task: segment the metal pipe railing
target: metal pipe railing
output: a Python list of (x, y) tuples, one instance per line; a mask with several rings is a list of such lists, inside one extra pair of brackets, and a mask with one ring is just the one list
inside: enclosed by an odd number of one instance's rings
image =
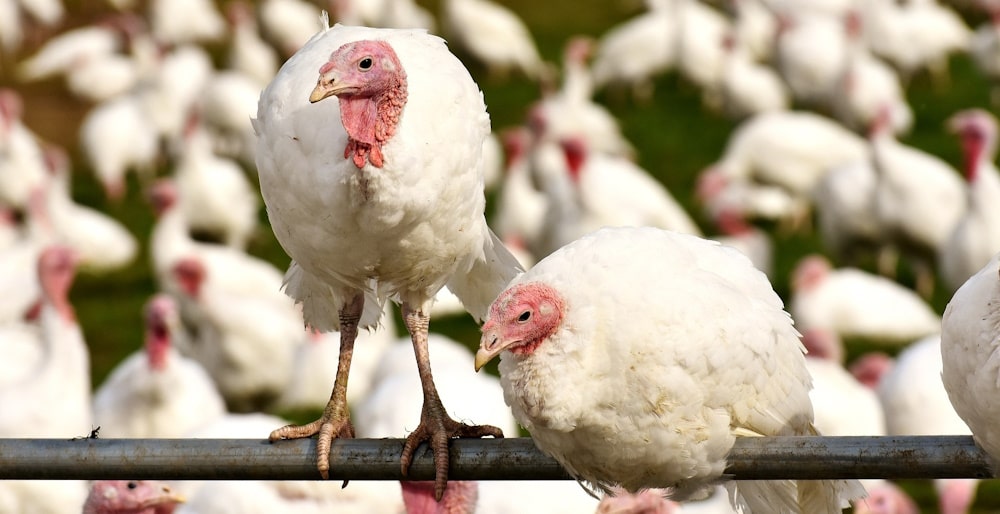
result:
[[(315, 439), (280, 441), (272, 444), (265, 440), (227, 439), (0, 439), (0, 479), (52, 479), (271, 480), (319, 480), (315, 465)], [(780, 437), (738, 438), (730, 456), (726, 473), (739, 480), (770, 479), (901, 478), (993, 478), (986, 454), (967, 436), (908, 436), (904, 437)], [(449, 478), (469, 480), (545, 480), (570, 478), (554, 460), (539, 451), (528, 437), (504, 439), (456, 439), (451, 442)], [(399, 461), (403, 439), (336, 439), (331, 447), (331, 480), (401, 480)], [(416, 480), (432, 480), (434, 475), (432, 456), (425, 444), (416, 453), (408, 478)]]

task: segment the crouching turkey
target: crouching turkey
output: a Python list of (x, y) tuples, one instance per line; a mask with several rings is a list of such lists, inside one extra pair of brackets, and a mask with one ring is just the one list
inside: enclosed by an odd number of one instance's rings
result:
[[(647, 228), (604, 228), (563, 247), (514, 280), (491, 306), (475, 362), (477, 370), (498, 354), (504, 396), (519, 423), (529, 430), (538, 447), (561, 463), (574, 477), (606, 493), (619, 486), (631, 492), (649, 488), (670, 488), (675, 501), (695, 496), (721, 481), (728, 453), (739, 436), (816, 435), (809, 395), (811, 383), (799, 337), (766, 277), (741, 252), (701, 238)], [(734, 507), (745, 513), (837, 513), (865, 492), (857, 481), (783, 481), (726, 482)]]

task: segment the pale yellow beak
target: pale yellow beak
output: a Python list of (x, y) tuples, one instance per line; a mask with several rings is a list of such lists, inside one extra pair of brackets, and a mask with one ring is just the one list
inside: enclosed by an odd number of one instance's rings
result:
[(334, 95), (340, 91), (339, 84), (336, 84), (336, 75), (328, 72), (320, 76), (317, 82), (309, 97), (310, 103), (315, 103)]
[(484, 366), (505, 349), (509, 345), (501, 341), (499, 335), (496, 330), (488, 329), (483, 331), (480, 347), (475, 356), (475, 369), (477, 372)]

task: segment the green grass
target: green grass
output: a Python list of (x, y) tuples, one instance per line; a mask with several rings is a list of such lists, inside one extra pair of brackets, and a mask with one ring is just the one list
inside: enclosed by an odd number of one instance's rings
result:
[[(79, 276), (71, 296), (91, 349), (94, 384), (99, 384), (117, 362), (140, 346), (142, 339), (141, 307), (156, 287), (151, 276), (147, 244), (152, 215), (135, 182), (130, 182), (128, 196), (120, 205), (108, 205), (76, 147), (79, 121), (90, 106), (70, 98), (58, 81), (27, 85), (15, 83), (10, 73), (12, 63), (27, 54), (31, 47), (19, 55), (0, 57), (0, 85), (18, 88), (27, 98), (26, 124), (47, 140), (66, 146), (75, 158), (74, 195), (79, 202), (105, 209), (124, 223), (143, 242), (142, 254), (130, 267), (107, 276)], [(650, 103), (638, 104), (621, 94), (603, 93), (598, 97), (620, 120), (626, 135), (638, 150), (638, 163), (662, 180), (692, 212), (691, 197), (695, 174), (718, 157), (735, 124), (702, 108), (699, 91), (671, 73), (657, 79), (655, 94)], [(951, 85), (936, 88), (925, 75), (917, 75), (907, 89), (916, 117), (915, 129), (904, 141), (957, 164), (959, 147), (942, 129), (944, 119), (958, 109), (976, 106), (989, 107), (989, 84), (977, 74), (966, 57), (953, 58)], [(618, 2), (562, 0), (535, 1), (509, 0), (502, 2), (520, 12), (536, 38), (544, 58), (559, 63), (563, 41), (579, 33), (596, 36), (637, 11), (638, 7), (621, 7)], [(529, 104), (539, 96), (538, 86), (518, 77), (501, 80), (485, 77), (483, 67), (471, 62), (468, 67), (483, 88), (495, 130), (521, 123)], [(802, 255), (822, 250), (815, 235), (775, 235), (775, 289), (787, 299), (789, 270)], [(432, 329), (445, 333), (473, 347), (478, 343), (478, 329), (468, 318), (432, 321)], [(254, 240), (250, 251), (284, 269), (288, 260), (265, 225)], [(73, 15), (66, 26), (82, 25), (107, 9), (102, 1), (82, 0), (68, 3)], [(976, 513), (1000, 510), (1000, 488), (991, 483), (981, 487)], [(923, 512), (936, 512), (933, 496), (925, 481), (907, 481), (903, 485), (919, 498)], [(940, 289), (931, 303), (941, 313), (949, 296)], [(852, 356), (871, 348), (863, 342), (848, 342)], [(423, 2), (435, 10), (438, 2)], [(911, 280), (905, 269), (902, 280)], [(44, 34), (36, 34), (35, 46)], [(159, 172), (169, 174), (168, 166)]]

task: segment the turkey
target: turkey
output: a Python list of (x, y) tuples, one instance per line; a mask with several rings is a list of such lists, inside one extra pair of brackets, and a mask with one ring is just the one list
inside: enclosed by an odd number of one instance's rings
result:
[(74, 250), (81, 270), (96, 273), (105, 273), (123, 268), (134, 260), (138, 252), (138, 242), (123, 224), (101, 211), (78, 203), (71, 197), (69, 159), (64, 150), (56, 147), (49, 147), (44, 150), (46, 162), (52, 175), (45, 188), (34, 191), (41, 205), (38, 213), (42, 218), (39, 225), (49, 228), (53, 239), (65, 244)]
[(93, 483), (83, 507), (83, 514), (171, 514), (177, 504), (184, 502), (184, 498), (174, 493), (167, 484), (156, 481), (101, 480)]
[(424, 394), (420, 423), (408, 437), (400, 464), (405, 475), (417, 443), (430, 440), (435, 453), (437, 497), (443, 495), (447, 478), (447, 439), (454, 436), (502, 436), (497, 427), (464, 425), (449, 418), (435, 389), (427, 355), (428, 312), (434, 295), (446, 284), (477, 320), (483, 318), (490, 303), (521, 267), (486, 226), (481, 147), (491, 128), (481, 92), (459, 60), (448, 52), (443, 40), (422, 31), (339, 26), (324, 29), (285, 63), (277, 76), (262, 93), (254, 126), (258, 136), (257, 165), (262, 193), (277, 240), (294, 261), (286, 275), (285, 292), (301, 304), (306, 324), (320, 331), (341, 331), (341, 353), (333, 393), (321, 419), (307, 425), (285, 427), (270, 434), (271, 440), (306, 437), (319, 433), (317, 466), (323, 478), (328, 476), (328, 451), (333, 437), (352, 437), (345, 388), (357, 329), (373, 327), (389, 297), (402, 304), (403, 321), (411, 335)]
[(173, 346), (172, 338), (181, 327), (175, 301), (167, 294), (159, 294), (148, 301), (145, 310), (145, 340), (143, 350), (133, 353), (112, 370), (105, 382), (95, 392), (93, 402), (95, 424), (102, 427), (101, 435), (108, 437), (150, 438), (177, 438), (225, 413), (225, 403), (210, 376), (200, 364), (179, 354)]
[[(883, 244), (890, 249), (905, 252), (912, 257), (917, 290), (927, 298), (932, 293), (934, 284), (932, 261), (937, 250), (949, 236), (967, 208), (965, 187), (957, 172), (939, 157), (901, 143), (892, 135), (889, 109), (881, 109), (872, 126), (869, 137), (876, 176), (875, 205), (876, 218), (883, 231)], [(928, 204), (936, 206), (933, 212), (927, 209)], [(883, 265), (882, 273), (892, 272)]]
[[(505, 400), (541, 450), (553, 457), (579, 480), (605, 492), (618, 485), (633, 493), (642, 488), (672, 488), (674, 500), (682, 500), (710, 488), (722, 478), (727, 456), (737, 435), (816, 435), (809, 396), (810, 380), (798, 335), (766, 277), (739, 251), (692, 236), (645, 227), (602, 229), (561, 248), (512, 281), (490, 308), (475, 361), (477, 370), (497, 355)], [(865, 492), (857, 481), (755, 481), (727, 483), (734, 506), (745, 512), (836, 513)]]
[(244, 250), (258, 224), (257, 214), (259, 201), (257, 193), (238, 164), (232, 160), (216, 155), (212, 147), (212, 141), (206, 128), (199, 124), (197, 117), (191, 117), (186, 128), (178, 161), (173, 173), (180, 196), (181, 206), (190, 227), (193, 231), (209, 234), (225, 244), (239, 250)]
[(173, 273), (184, 300), (192, 306), (194, 326), (190, 343), (185, 352), (204, 366), (216, 383), (230, 410), (249, 411), (267, 407), (280, 396), (290, 381), (294, 348), (306, 337), (299, 312), (288, 298), (277, 297), (269, 291), (258, 294), (226, 288), (225, 281), (213, 278), (203, 260), (197, 256), (182, 258), (174, 264)]
[(491, 73), (505, 73), (511, 70), (517, 70), (532, 78), (540, 78), (545, 70), (545, 66), (539, 54), (532, 36), (525, 24), (514, 12), (503, 6), (488, 0), (444, 0), (442, 8), (443, 23), (452, 44), (463, 49), (487, 66)]
[(954, 291), (980, 269), (1000, 248), (1000, 172), (992, 162), (996, 154), (997, 136), (997, 122), (993, 115), (981, 109), (974, 109), (957, 113), (949, 120), (949, 127), (959, 136), (965, 159), (964, 169), (968, 190), (968, 210), (958, 222), (944, 244), (938, 250), (938, 259), (941, 275), (947, 287)]
[[(885, 412), (888, 435), (970, 435), (970, 429), (953, 407), (956, 402), (955, 392), (963, 396), (957, 401), (965, 406), (975, 391), (966, 387), (967, 381), (974, 381), (976, 376), (971, 374), (979, 370), (979, 364), (961, 368), (962, 377), (956, 380), (951, 374), (951, 385), (962, 385), (950, 394), (943, 383), (947, 380), (942, 377), (943, 365), (943, 336), (934, 334), (911, 344), (898, 355), (895, 363), (879, 382), (877, 391)], [(975, 479), (934, 479), (934, 485), (938, 498), (938, 508), (944, 514), (962, 514), (968, 512), (974, 500), (979, 481)], [(981, 314), (973, 308), (970, 313), (976, 318), (961, 318), (965, 323), (962, 329), (963, 333), (980, 323), (985, 313)], [(973, 353), (959, 358), (966, 359), (973, 358), (980, 362), (987, 362), (987, 356)], [(994, 265), (989, 274), (995, 281), (998, 268)], [(942, 327), (946, 326), (949, 321), (943, 321)], [(952, 324), (959, 318), (953, 318)]]
[(0, 418), (0, 437), (58, 437), (79, 435), (90, 431), (90, 385), (89, 354), (68, 295), (76, 271), (76, 262), (71, 250), (61, 246), (51, 246), (41, 252), (37, 261), (37, 272), (43, 298), (38, 320), (42, 354), (31, 373), (19, 382), (4, 385), (0, 390), (0, 401), (4, 406), (3, 414)]
[(266, 85), (276, 74), (278, 67), (278, 60), (277, 53), (271, 46), (261, 39), (253, 8), (250, 4), (242, 1), (236, 1), (226, 4), (226, 17), (232, 27), (232, 41), (227, 57), (227, 68), (246, 76), (259, 85)]
[(22, 123), (23, 107), (23, 98), (14, 89), (0, 89), (0, 204), (15, 208), (25, 208), (32, 192), (43, 184), (47, 176), (44, 155), (38, 136)]
[(995, 379), (997, 366), (996, 355), (997, 340), (996, 333), (996, 310), (994, 304), (1000, 282), (1000, 254), (993, 256), (989, 262), (958, 289), (947, 306), (942, 320), (941, 353), (943, 362), (942, 379), (952, 406), (972, 431), (974, 439), (990, 456), (995, 470), (1000, 460), (1000, 432), (996, 421), (1000, 416), (995, 398), (998, 387)]
[(887, 344), (906, 344), (916, 339), (940, 331), (940, 319), (930, 306), (915, 293), (893, 281), (855, 268), (832, 269), (830, 262), (820, 255), (811, 255), (802, 259), (796, 266), (792, 274), (792, 296), (788, 307), (800, 330), (819, 328), (832, 330), (842, 337), (862, 337)]
[(700, 229), (668, 190), (647, 172), (625, 158), (603, 154), (589, 148), (585, 139), (578, 137), (570, 137), (560, 141), (563, 159), (558, 168), (541, 172), (540, 181), (549, 201), (540, 255), (546, 255), (579, 237), (603, 226), (651, 226), (691, 234), (701, 234)]
[[(597, 45), (591, 70), (595, 87), (600, 88), (610, 84), (630, 85), (635, 98), (651, 99), (653, 88), (653, 78), (671, 68), (675, 61), (678, 29), (673, 0), (658, 6), (652, 6), (651, 10), (630, 19), (608, 30), (601, 38)], [(624, 55), (629, 55), (628, 59), (620, 58)]]
[[(71, 251), (67, 247), (53, 246), (43, 250), (38, 258), (36, 272), (44, 295), (38, 319), (40, 354), (34, 361), (32, 369), (15, 382), (4, 382), (0, 387), (0, 402), (4, 407), (0, 420), (0, 437), (53, 438), (69, 438), (87, 434), (91, 431), (89, 354), (73, 309), (67, 296), (74, 277), (76, 265)], [(86, 482), (73, 480), (56, 482), (38, 481), (0, 480), (0, 512), (33, 512), (71, 514), (78, 512), (87, 494)]]

